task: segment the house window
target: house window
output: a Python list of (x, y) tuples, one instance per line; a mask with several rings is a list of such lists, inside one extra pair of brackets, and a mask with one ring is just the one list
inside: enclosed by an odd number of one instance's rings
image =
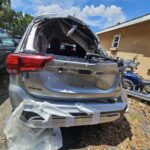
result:
[(119, 47), (120, 39), (121, 35), (119, 34), (120, 35), (115, 35), (113, 39), (112, 46), (114, 48), (118, 48)]

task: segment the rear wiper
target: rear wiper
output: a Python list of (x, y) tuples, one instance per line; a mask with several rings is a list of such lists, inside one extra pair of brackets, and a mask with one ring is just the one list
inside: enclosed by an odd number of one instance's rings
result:
[(86, 56), (87, 60), (89, 60), (93, 58), (93, 57), (98, 58), (102, 58), (107, 59), (107, 57), (105, 57), (99, 54), (93, 53), (87, 53)]

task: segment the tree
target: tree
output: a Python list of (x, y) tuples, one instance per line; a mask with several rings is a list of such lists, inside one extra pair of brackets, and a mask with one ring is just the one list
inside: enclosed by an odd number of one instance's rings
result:
[(11, 32), (12, 35), (23, 35), (23, 34), (25, 31), (27, 27), (33, 18), (33, 17), (27, 14), (23, 14), (22, 12), (16, 12), (12, 20), (11, 24), (11, 28), (9, 32)]
[(4, 29), (8, 32), (13, 35), (20, 36), (22, 36), (28, 25), (31, 21), (33, 18), (33, 17), (27, 14), (25, 14), (22, 12), (16, 12), (9, 7), (9, 5), (8, 0), (0, 0), (0, 27)]

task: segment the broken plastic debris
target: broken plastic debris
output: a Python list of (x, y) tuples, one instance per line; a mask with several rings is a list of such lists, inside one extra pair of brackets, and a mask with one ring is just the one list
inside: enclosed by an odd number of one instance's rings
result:
[(88, 115), (92, 115), (92, 119), (91, 124), (98, 124), (99, 123), (100, 115), (100, 110), (95, 109), (95, 108), (84, 105), (82, 104), (84, 103), (76, 103), (77, 108), (81, 111), (87, 113)]
[(24, 102), (19, 105), (19, 106), (13, 113), (10, 118), (7, 122), (4, 132), (6, 135), (8, 142), (8, 149), (11, 150), (57, 150), (62, 147), (62, 137), (61, 133), (60, 128), (32, 128), (28, 126), (28, 124), (19, 119), (23, 111)]
[[(19, 120), (27, 126), (33, 128), (48, 128), (65, 127), (74, 126), (75, 124), (75, 117), (70, 114), (70, 113), (65, 111), (57, 106), (47, 102), (37, 102), (28, 100), (24, 100), (20, 105), (14, 112), (11, 117), (14, 118), (18, 117), (16, 118)], [(101, 110), (95, 108), (90, 106), (88, 106), (82, 103), (76, 103), (75, 106), (79, 111), (79, 112), (88, 114), (86, 115), (91, 115), (91, 123), (89, 124), (95, 124), (99, 122), (100, 114)], [(52, 116), (57, 116), (58, 118), (63, 117), (65, 120), (64, 124), (55, 124), (53, 121)], [(33, 113), (38, 115), (31, 117), (28, 119), (22, 119), (24, 118), (23, 113), (24, 111), (32, 114)]]
[[(46, 102), (37, 102), (28, 100), (24, 100), (15, 111), (12, 114), (5, 127), (4, 132), (6, 135), (8, 140), (8, 144), (9, 150), (56, 150), (62, 147), (62, 138), (60, 128), (56, 128), (55, 124), (53, 124), (52, 115), (65, 118), (65, 122), (64, 126), (67, 127), (76, 125), (75, 124), (75, 117), (70, 114), (70, 113), (66, 112), (50, 103)], [(82, 103), (76, 103), (75, 105), (78, 109), (80, 112), (84, 112), (88, 115), (92, 115), (91, 120), (91, 124), (95, 124), (99, 122), (100, 116), (100, 110), (98, 110), (92, 107), (87, 106)], [(24, 110), (26, 112), (33, 113), (37, 114), (37, 116), (33, 116), (28, 119), (22, 119), (23, 114)], [(59, 124), (57, 127), (61, 127)]]
[(38, 129), (21, 126), (18, 126), (18, 124), (16, 125), (9, 125), (11, 126), (11, 130), (7, 131), (7, 129), (5, 129), (5, 133), (7, 137), (8, 141), (8, 149), (11, 150), (57, 150), (62, 147), (62, 139), (61, 132), (59, 128), (53, 129)]

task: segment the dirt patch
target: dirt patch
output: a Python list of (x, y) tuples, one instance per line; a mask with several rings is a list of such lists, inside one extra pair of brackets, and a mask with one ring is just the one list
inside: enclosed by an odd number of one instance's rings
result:
[(129, 98), (130, 102), (130, 107), (129, 112), (125, 114), (125, 116), (114, 122), (110, 123), (93, 126), (76, 127), (70, 128), (64, 128), (62, 129), (64, 140), (64, 146), (65, 147), (60, 150), (70, 149), (101, 150), (149, 150), (150, 148), (150, 107), (148, 103), (144, 103), (138, 100), (133, 98)]
[(132, 135), (130, 126), (128, 122), (125, 117), (123, 117), (115, 122), (104, 124), (92, 126), (75, 127), (69, 128), (63, 128), (62, 131), (64, 138), (64, 148), (62, 148), (63, 150), (68, 149), (82, 149), (80, 148), (90, 149), (88, 148), (97, 149), (114, 148), (128, 138), (131, 139)]
[[(148, 103), (143, 102), (133, 98), (129, 98), (130, 102), (130, 107), (129, 112), (125, 114), (125, 116), (114, 122), (110, 123), (92, 126), (73, 127), (67, 128), (62, 128), (63, 142), (64, 147), (60, 149), (63, 150), (71, 149), (94, 150), (125, 150), (123, 149), (132, 150), (149, 150), (150, 148), (150, 104)], [(5, 136), (3, 133), (3, 130), (5, 123), (4, 123), (6, 119), (10, 115), (11, 111), (11, 107), (10, 102), (8, 98), (8, 75), (3, 75), (5, 76), (0, 76), (0, 104), (1, 102), (0, 109), (0, 150), (7, 150), (7, 144)]]
[(3, 130), (5, 125), (5, 121), (6, 121), (11, 112), (11, 108), (10, 101), (8, 99), (9, 95), (8, 97), (8, 86), (9, 78), (8, 74), (5, 73), (1, 73), (0, 76), (0, 150), (7, 150), (7, 143), (4, 133), (3, 135)]
[(7, 150), (7, 143), (6, 138), (3, 132), (4, 127), (7, 120), (11, 113), (11, 107), (9, 99), (8, 99), (4, 101), (2, 105), (0, 105), (0, 113), (1, 111), (0, 116), (0, 150)]

